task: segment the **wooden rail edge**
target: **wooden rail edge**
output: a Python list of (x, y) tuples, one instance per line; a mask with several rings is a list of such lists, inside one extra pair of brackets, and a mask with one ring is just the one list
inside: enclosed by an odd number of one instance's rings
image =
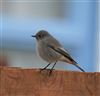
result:
[(64, 71), (54, 70), (51, 76), (48, 75), (48, 71), (47, 70), (43, 71), (42, 70), (41, 74), (39, 69), (23, 69), (19, 68), (5, 67), (0, 67), (0, 96), (100, 96), (100, 73), (98, 72), (91, 73), (87, 73), (72, 71)]

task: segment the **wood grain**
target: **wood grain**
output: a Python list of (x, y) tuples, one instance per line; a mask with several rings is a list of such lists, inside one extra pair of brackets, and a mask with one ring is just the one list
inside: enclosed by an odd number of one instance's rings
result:
[(17, 68), (3, 67), (4, 66), (0, 67), (0, 96), (100, 96), (100, 73), (87, 73), (72, 71), (56, 71), (54, 70), (51, 76), (48, 76), (48, 71), (46, 70), (41, 73), (40, 72), (38, 69), (25, 69)]

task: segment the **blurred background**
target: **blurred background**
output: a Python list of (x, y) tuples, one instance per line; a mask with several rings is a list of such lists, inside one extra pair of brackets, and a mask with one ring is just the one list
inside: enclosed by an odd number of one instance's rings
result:
[[(89, 72), (98, 71), (97, 55), (97, 34), (97, 15), (98, 15), (97, 11), (98, 5), (98, 1), (96, 0), (78, 0), (80, 1), (74, 0), (24, 0), (2, 0), (0, 3), (2, 5), (0, 8), (1, 27), (0, 38), (1, 38), (0, 51), (1, 59), (3, 56), (5, 62), (5, 66), (19, 67), (26, 68), (42, 68), (48, 64), (40, 58), (36, 53), (35, 49), (36, 44), (36, 40), (31, 37), (31, 35), (36, 34), (38, 31), (43, 29), (46, 30), (61, 42), (64, 47), (68, 50), (71, 55), (80, 65), (85, 71)], [(64, 63), (60, 62), (56, 65), (56, 69), (67, 70), (80, 70), (75, 67), (71, 65)]]

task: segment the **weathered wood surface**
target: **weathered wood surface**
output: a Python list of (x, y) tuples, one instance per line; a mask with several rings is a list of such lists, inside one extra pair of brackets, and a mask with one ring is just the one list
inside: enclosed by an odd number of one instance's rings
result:
[(71, 71), (56, 71), (54, 70), (51, 76), (48, 76), (47, 71), (43, 71), (41, 74), (40, 71), (37, 69), (28, 69), (14, 68), (4, 67), (0, 67), (0, 96), (100, 96), (100, 73), (87, 73)]

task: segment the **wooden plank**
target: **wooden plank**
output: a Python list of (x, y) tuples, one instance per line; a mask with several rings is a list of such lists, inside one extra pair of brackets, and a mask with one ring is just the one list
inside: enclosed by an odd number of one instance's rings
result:
[(26, 69), (16, 68), (4, 67), (0, 67), (0, 96), (100, 96), (100, 73), (87, 73), (72, 71), (59, 71), (54, 70), (51, 76), (48, 76), (48, 71), (46, 70), (41, 73), (40, 72), (38, 69)]

